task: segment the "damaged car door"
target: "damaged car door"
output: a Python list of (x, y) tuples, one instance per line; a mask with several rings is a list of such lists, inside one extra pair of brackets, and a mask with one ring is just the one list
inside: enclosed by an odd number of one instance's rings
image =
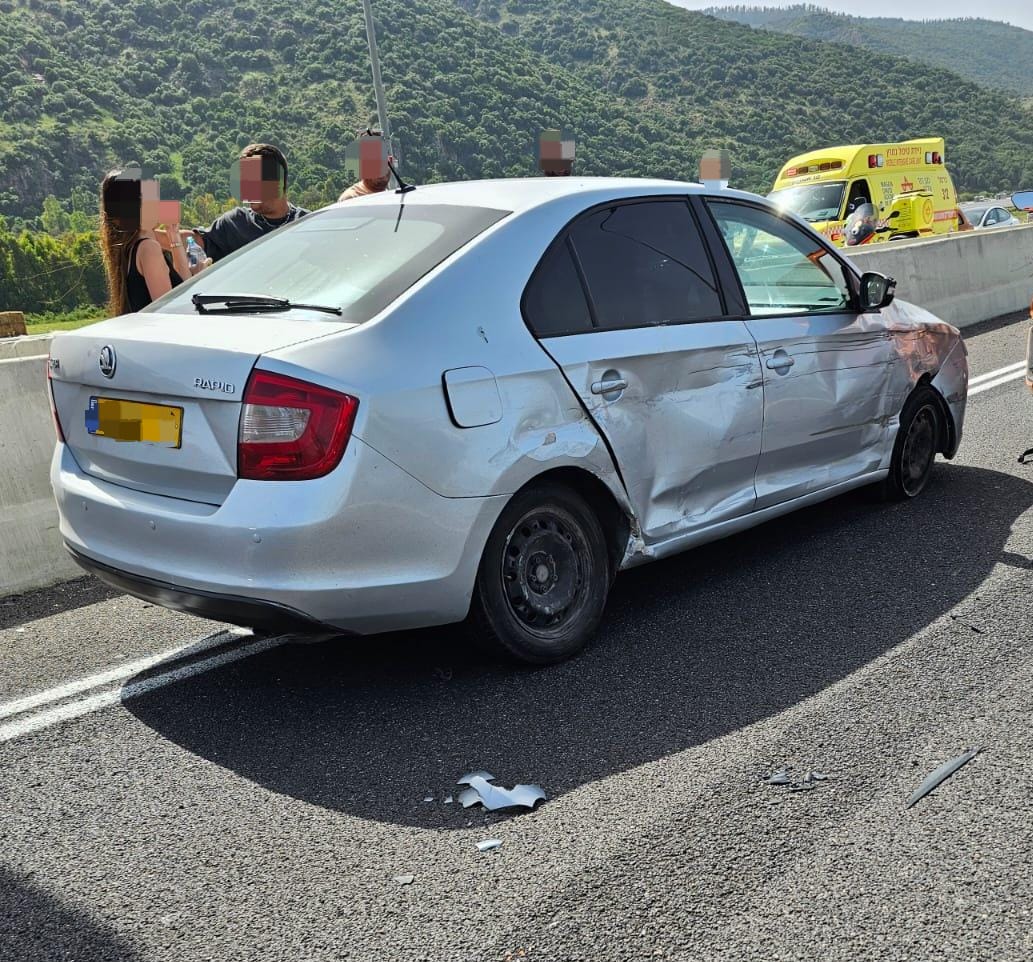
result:
[(716, 221), (741, 282), (750, 315), (746, 323), (761, 349), (764, 384), (764, 425), (762, 449), (756, 480), (758, 510), (854, 479), (880, 469), (892, 441), (890, 426), (900, 394), (892, 392), (892, 368), (900, 361), (880, 312), (859, 312), (846, 267), (814, 234), (757, 206), (734, 200), (707, 200), (707, 205)]
[(757, 347), (742, 318), (730, 318), (706, 248), (686, 197), (613, 202), (586, 212), (558, 237), (546, 253), (528, 285), (523, 304), (525, 320), (564, 373), (610, 446), (647, 543), (651, 544), (751, 512), (755, 502), (754, 478), (761, 447), (763, 404)]

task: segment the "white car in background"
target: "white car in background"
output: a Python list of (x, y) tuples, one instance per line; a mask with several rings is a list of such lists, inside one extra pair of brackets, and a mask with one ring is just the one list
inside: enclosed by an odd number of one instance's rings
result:
[(982, 229), (1017, 226), (1023, 223), (1005, 208), (997, 205), (975, 204), (977, 205), (961, 205), (961, 209), (968, 221), (974, 229)]

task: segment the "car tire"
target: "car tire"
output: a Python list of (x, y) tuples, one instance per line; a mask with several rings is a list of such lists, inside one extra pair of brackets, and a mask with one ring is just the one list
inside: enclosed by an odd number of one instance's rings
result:
[(883, 500), (900, 501), (914, 499), (925, 489), (932, 471), (937, 452), (940, 448), (943, 429), (941, 409), (936, 392), (927, 386), (919, 386), (908, 398), (901, 412), (898, 430), (892, 453), (889, 474), (880, 485), (880, 494)]
[(598, 518), (582, 497), (563, 485), (545, 482), (520, 491), (503, 510), (487, 540), (479, 568), (470, 618), (478, 637), (510, 657), (529, 664), (542, 665), (562, 661), (580, 651), (593, 636), (602, 617), (612, 579), (606, 539)]

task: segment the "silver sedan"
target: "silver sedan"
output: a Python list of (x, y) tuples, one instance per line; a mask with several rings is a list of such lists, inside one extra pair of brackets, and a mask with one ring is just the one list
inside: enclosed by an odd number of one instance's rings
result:
[(952, 458), (961, 440), (968, 376), (967, 351), (957, 329), (894, 297), (892, 280), (856, 269), (801, 221), (754, 195), (679, 182), (623, 179), (545, 178), (433, 185), (334, 205), (271, 234), (184, 283), (143, 311), (54, 337), (49, 373), (59, 437), (51, 472), (65, 543), (83, 567), (128, 592), (170, 607), (264, 630), (308, 630), (363, 634), (468, 620), (509, 654), (536, 664), (559, 660), (579, 650), (597, 630), (614, 575), (867, 484), (889, 498), (912, 499), (926, 487), (937, 452)]

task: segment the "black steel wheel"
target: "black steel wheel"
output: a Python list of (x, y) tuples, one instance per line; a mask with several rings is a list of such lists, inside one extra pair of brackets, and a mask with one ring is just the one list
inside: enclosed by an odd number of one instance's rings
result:
[(603, 612), (610, 583), (610, 564), (603, 531), (592, 509), (574, 491), (557, 484), (540, 484), (518, 493), (501, 514), (487, 542), (479, 570), (473, 608), (474, 619), (480, 633), (517, 659), (536, 665), (561, 661), (581, 649), (595, 632)]
[(891, 460), (889, 475), (882, 484), (882, 495), (888, 500), (907, 500), (918, 496), (926, 487), (931, 475), (937, 451), (942, 447), (942, 436), (941, 409), (935, 393), (931, 388), (923, 386), (915, 390), (908, 399), (902, 411)]

